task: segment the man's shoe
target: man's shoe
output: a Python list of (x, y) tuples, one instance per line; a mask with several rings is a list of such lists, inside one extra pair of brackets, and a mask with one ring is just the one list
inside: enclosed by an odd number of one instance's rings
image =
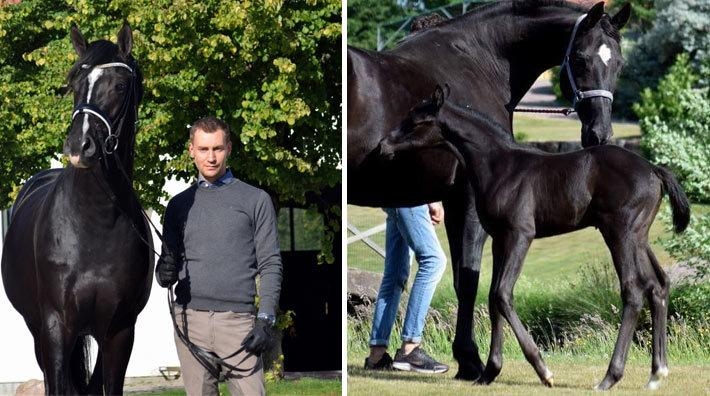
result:
[(379, 370), (383, 371), (388, 370), (392, 370), (392, 365), (393, 361), (390, 355), (386, 351), (378, 362), (372, 363), (371, 362), (369, 357), (365, 359), (364, 369), (369, 370)]
[(404, 355), (401, 349), (397, 350), (393, 364), (392, 364), (395, 369), (407, 371), (412, 371), (422, 373), (435, 374), (447, 372), (449, 368), (447, 365), (438, 362), (426, 354), (423, 350), (417, 347), (408, 355)]

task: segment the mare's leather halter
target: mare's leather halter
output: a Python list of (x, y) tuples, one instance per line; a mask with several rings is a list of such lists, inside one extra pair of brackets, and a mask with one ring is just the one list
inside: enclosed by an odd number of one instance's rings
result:
[(135, 95), (135, 87), (136, 75), (133, 69), (127, 64), (120, 62), (112, 62), (93, 66), (94, 65), (83, 64), (81, 69), (103, 69), (115, 67), (120, 67), (129, 70), (131, 74), (130, 84), (128, 88), (128, 93), (124, 98), (120, 111), (116, 118), (110, 123), (109, 116), (97, 106), (90, 103), (79, 103), (75, 108), (72, 115), (72, 123), (78, 114), (84, 114), (92, 115), (100, 119), (106, 127), (108, 134), (102, 145), (103, 152), (107, 155), (113, 154), (116, 150), (119, 144), (120, 132), (131, 100)]
[(582, 100), (597, 97), (603, 97), (613, 101), (613, 93), (607, 90), (602, 89), (598, 89), (583, 91), (578, 88), (574, 80), (574, 78), (570, 64), (569, 59), (578, 28), (582, 21), (586, 18), (587, 14), (584, 14), (577, 18), (574, 26), (561, 67), (566, 70), (567, 74), (573, 94), (573, 107), (576, 108), (577, 104)]

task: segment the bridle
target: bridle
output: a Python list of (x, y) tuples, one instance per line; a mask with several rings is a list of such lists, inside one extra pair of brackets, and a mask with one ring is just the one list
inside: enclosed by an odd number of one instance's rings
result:
[[(136, 73), (130, 66), (122, 62), (112, 62), (103, 64), (95, 65), (82, 64), (81, 69), (105, 69), (115, 67), (119, 67), (124, 68), (130, 71), (131, 77), (127, 95), (125, 95), (121, 108), (116, 118), (110, 123), (109, 116), (96, 106), (90, 103), (79, 103), (74, 109), (72, 116), (72, 123), (78, 114), (86, 114), (94, 116), (100, 119), (107, 128), (108, 133), (106, 138), (101, 146), (104, 154), (109, 155), (115, 153), (119, 143), (120, 134), (131, 100), (135, 97), (136, 83)], [(136, 124), (137, 122), (137, 113), (136, 115)]]
[(586, 18), (587, 14), (583, 14), (576, 20), (561, 66), (562, 69), (566, 70), (568, 79), (573, 93), (573, 107), (576, 108), (577, 104), (582, 100), (597, 97), (601, 97), (606, 98), (613, 102), (613, 93), (607, 90), (602, 89), (598, 89), (583, 91), (578, 88), (575, 82), (570, 64), (569, 59), (578, 28), (582, 21)]

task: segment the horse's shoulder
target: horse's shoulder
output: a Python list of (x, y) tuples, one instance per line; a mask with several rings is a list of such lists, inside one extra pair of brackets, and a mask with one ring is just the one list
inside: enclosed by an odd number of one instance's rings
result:
[[(12, 209), (14, 213), (26, 202), (32, 197), (45, 197), (47, 190), (59, 177), (65, 170), (61, 168), (43, 170), (32, 176), (23, 186), (18, 194)], [(35, 194), (39, 192), (46, 192), (42, 194)]]

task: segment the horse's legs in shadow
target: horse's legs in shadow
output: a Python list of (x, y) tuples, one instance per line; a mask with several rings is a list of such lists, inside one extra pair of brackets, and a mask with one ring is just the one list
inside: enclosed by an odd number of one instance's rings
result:
[(106, 395), (119, 395), (123, 393), (124, 380), (127, 367), (133, 347), (134, 337), (134, 327), (132, 323), (124, 328), (117, 331), (113, 336), (107, 337), (102, 348), (104, 389)]
[(57, 312), (51, 311), (45, 313), (43, 324), (39, 333), (40, 337), (41, 358), (42, 360), (41, 366), (43, 370), (45, 378), (46, 393), (52, 395), (75, 394), (76, 390), (72, 386), (70, 376), (69, 360), (64, 357), (69, 357), (72, 350), (75, 338), (75, 334), (71, 334), (70, 326), (65, 326), (61, 319), (62, 315)]
[[(452, 262), (454, 287), (457, 295), (458, 305), (455, 338), (452, 345), (453, 354), (459, 365), (458, 371), (455, 378), (472, 381), (478, 379), (483, 371), (484, 367), (475, 341), (472, 337), (473, 331), (473, 312), (480, 274), (482, 250), (487, 236), (479, 222), (474, 204), (473, 194), (468, 191), (454, 193), (451, 198), (444, 201), (445, 211), (445, 222), (450, 249)], [(463, 183), (470, 188), (468, 181)]]
[(548, 386), (553, 386), (553, 374), (546, 366), (537, 346), (516, 313), (513, 303), (513, 289), (522, 269), (523, 262), (534, 235), (528, 235), (518, 232), (509, 232), (497, 236), (493, 242), (494, 270), (494, 278), (490, 295), (491, 317), (492, 325), (491, 352), (488, 363), (481, 382), (490, 383), (499, 374), (502, 367), (502, 343), (503, 337), (502, 318), (506, 319), (510, 325), (516, 337), (527, 360), (531, 363), (542, 382)]

